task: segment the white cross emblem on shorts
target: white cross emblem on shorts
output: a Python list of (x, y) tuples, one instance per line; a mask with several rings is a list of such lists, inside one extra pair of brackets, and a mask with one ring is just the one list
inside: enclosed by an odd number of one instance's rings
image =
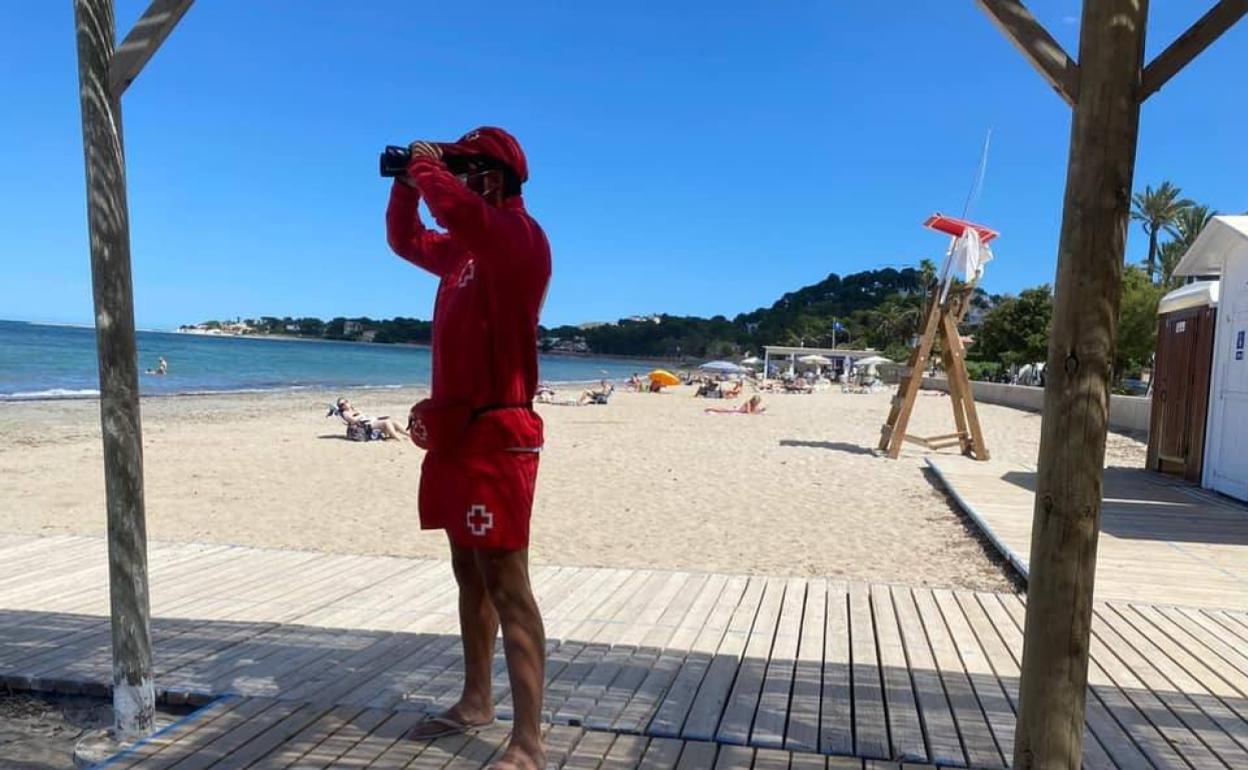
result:
[(479, 537), (484, 536), (493, 526), (494, 515), (482, 505), (473, 505), (469, 510), (467, 514), (467, 526), (472, 534)]

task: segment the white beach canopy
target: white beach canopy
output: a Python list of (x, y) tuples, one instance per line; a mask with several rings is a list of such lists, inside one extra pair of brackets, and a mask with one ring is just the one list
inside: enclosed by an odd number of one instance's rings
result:
[(857, 360), (855, 363), (860, 366), (872, 367), (884, 364), (890, 364), (895, 363), (893, 360), (882, 356), (874, 355)]
[(797, 359), (801, 364), (824, 366), (834, 363), (828, 357), (816, 354), (803, 356)]

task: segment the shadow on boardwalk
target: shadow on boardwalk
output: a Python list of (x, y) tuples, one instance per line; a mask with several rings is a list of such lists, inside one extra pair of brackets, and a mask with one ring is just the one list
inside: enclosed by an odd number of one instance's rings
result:
[[(546, 718), (549, 722), (621, 735), (639, 735), (970, 767), (1004, 767), (1010, 757), (1017, 700), (1020, 605), (992, 594), (921, 593), (880, 587), (850, 594), (843, 618), (833, 618), (816, 632), (756, 617), (735, 645), (732, 630), (724, 629), (717, 654), (571, 638), (550, 640)], [(456, 700), (461, 686), (459, 642), (455, 635), (319, 627), (308, 625), (161, 618), (153, 621), (159, 697), (170, 703), (204, 704), (225, 693), (253, 699), (264, 708), (313, 717), (374, 714), (378, 720), (445, 707)], [(1085, 767), (1187, 767), (1183, 756), (1198, 766), (1248, 767), (1248, 625), (1235, 616), (1102, 605), (1094, 648)], [(109, 621), (99, 616), (0, 610), (0, 681), (20, 689), (105, 694), (110, 669)], [(508, 719), (511, 708), (501, 656), (494, 662), (499, 715)]]

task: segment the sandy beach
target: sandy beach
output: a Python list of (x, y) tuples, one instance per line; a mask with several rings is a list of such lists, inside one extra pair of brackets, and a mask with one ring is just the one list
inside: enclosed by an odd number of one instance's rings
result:
[[(807, 395), (767, 395), (764, 416), (704, 415), (708, 403), (679, 388), (658, 395), (617, 393), (608, 406), (538, 406), (548, 425), (532, 533), (535, 562), (565, 565), (651, 567), (776, 574), (825, 575), (903, 583), (1008, 590), (1010, 580), (923, 469), (923, 450), (909, 447), (897, 462), (872, 454), (891, 394), (851, 395), (830, 391)], [(422, 450), (405, 442), (347, 443), (337, 420), (323, 417), (332, 393), (306, 392), (157, 398), (143, 401), (148, 527), (150, 539), (443, 558), (443, 534), (418, 530), (415, 508)], [(104, 534), (105, 521), (97, 404), (93, 401), (0, 402), (0, 532)], [(1040, 415), (983, 404), (980, 412), (993, 458), (1034, 466), (1040, 427)], [(418, 391), (376, 390), (348, 394), (366, 413), (405, 416)], [(917, 403), (911, 433), (947, 433), (951, 420), (947, 398), (931, 394)], [(1110, 433), (1107, 465), (1140, 465), (1145, 447), (1138, 440)]]

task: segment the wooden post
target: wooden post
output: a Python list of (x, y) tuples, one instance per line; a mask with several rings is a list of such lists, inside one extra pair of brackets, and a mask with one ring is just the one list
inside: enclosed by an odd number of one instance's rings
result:
[(74, 0), (87, 189), (90, 248), (97, 341), (106, 497), (113, 663), (113, 695), (116, 736), (123, 739), (148, 734), (152, 729), (154, 711), (141, 435), (125, 173), (119, 100), (109, 87), (115, 37), (112, 0)]
[(1048, 362), (1032, 538), (1020, 705), (1013, 766), (1019, 770), (1077, 768), (1081, 765), (1090, 629), (1112, 364), (1139, 119), (1139, 100), (1148, 0), (1084, 0), (1079, 51), (1080, 78), (1072, 128)]

